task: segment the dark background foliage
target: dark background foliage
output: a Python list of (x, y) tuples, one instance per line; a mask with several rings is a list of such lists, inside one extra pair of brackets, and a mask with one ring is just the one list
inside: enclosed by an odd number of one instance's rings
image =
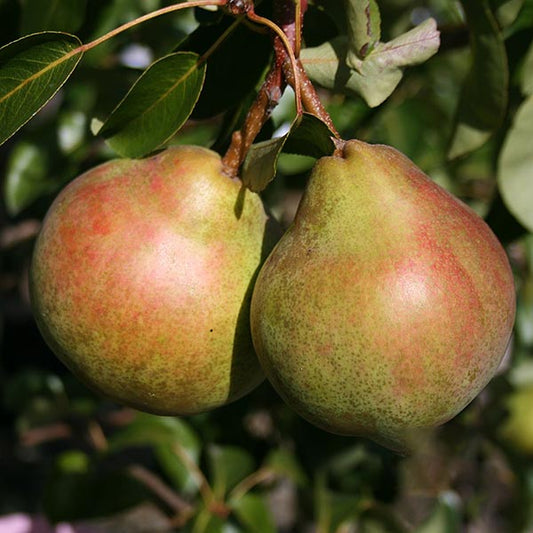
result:
[[(322, 89), (318, 91), (342, 137), (391, 144), (408, 155), (426, 172), (484, 216), (508, 251), (516, 278), (518, 301), (516, 332), (496, 379), (458, 417), (428, 436), (411, 457), (401, 457), (367, 440), (330, 435), (311, 426), (289, 409), (266, 382), (243, 400), (213, 412), (181, 419), (141, 414), (109, 402), (83, 387), (50, 352), (37, 331), (29, 306), (27, 275), (33, 241), (46, 210), (61, 187), (83, 171), (118, 154), (91, 130), (108, 116), (151, 61), (181, 49), (203, 54), (232, 20), (204, 10), (189, 10), (151, 20), (88, 52), (65, 85), (36, 117), (0, 147), (0, 299), (0, 531), (10, 533), (7, 517), (29, 520), (46, 532), (45, 522), (72, 522), (97, 531), (284, 531), (445, 532), (530, 531), (533, 525), (533, 179), (524, 179), (518, 191), (507, 192), (514, 152), (520, 154), (533, 174), (531, 115), (533, 7), (529, 0), (464, 1), (464, 5), (446, 0), (381, 0), (382, 41), (390, 40), (431, 15), (436, 20), (442, 37), (439, 52), (422, 64), (407, 69), (400, 84), (383, 104), (371, 108), (360, 95)], [(170, 142), (211, 146), (222, 152), (228, 145), (231, 132), (240, 125), (271, 57), (269, 37), (242, 26), (209, 58), (204, 89), (189, 120)], [(70, 31), (85, 43), (125, 22), (171, 2), (159, 0), (78, 0), (60, 2), (0, 0), (0, 46), (31, 32), (50, 30)], [(314, 158), (282, 152), (274, 179), (262, 196), (285, 226), (291, 221)], [(303, 26), (306, 46), (316, 47), (346, 30), (341, 2), (311, 1)], [(257, 140), (289, 126), (295, 114), (291, 94), (283, 98)], [(258, 11), (268, 15), (269, 2), (263, 2)], [(477, 125), (476, 136), (463, 125)]]

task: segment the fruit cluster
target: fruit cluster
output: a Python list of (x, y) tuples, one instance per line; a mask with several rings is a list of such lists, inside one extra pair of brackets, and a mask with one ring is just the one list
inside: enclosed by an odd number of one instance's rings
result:
[(220, 155), (200, 147), (173, 147), (144, 160), (115, 160), (90, 170), (68, 185), (51, 206), (36, 244), (31, 271), (32, 304), (41, 333), (59, 358), (85, 383), (118, 402), (158, 414), (185, 415), (208, 410), (240, 398), (262, 382), (263, 371), (284, 400), (307, 420), (331, 432), (368, 437), (399, 451), (405, 449), (418, 432), (446, 422), (466, 406), (492, 378), (507, 348), (514, 320), (515, 298), (513, 278), (506, 254), (483, 219), (433, 182), (402, 154), (389, 147), (348, 140), (339, 154), (317, 160), (294, 221), (285, 234), (265, 209), (259, 196), (224, 174)]

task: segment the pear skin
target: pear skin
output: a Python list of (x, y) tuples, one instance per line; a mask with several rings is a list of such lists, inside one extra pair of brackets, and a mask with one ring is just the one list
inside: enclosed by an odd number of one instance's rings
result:
[(46, 341), (61, 360), (87, 385), (120, 403), (157, 414), (180, 415), (206, 411), (242, 397), (262, 381), (264, 376), (253, 349), (249, 324), (249, 308), (253, 284), (261, 264), (279, 237), (280, 231), (274, 220), (268, 216), (258, 195), (243, 188), (241, 183), (223, 175), (220, 156), (214, 152), (200, 147), (183, 146), (168, 149), (150, 158), (139, 160), (114, 160), (90, 170), (70, 183), (58, 196), (49, 210), (34, 249), (30, 278), (32, 305), (37, 323)]
[(364, 436), (397, 450), (405, 451), (424, 432), (453, 418), (484, 388), (495, 373), (504, 354), (512, 332), (515, 310), (515, 293), (512, 273), (504, 249), (484, 221), (468, 207), (436, 184), (405, 156), (391, 147), (348, 140), (342, 156), (324, 157), (316, 162), (293, 223), (263, 265), (254, 288), (251, 310), (251, 326), (255, 348), (269, 380), (289, 405), (310, 422), (335, 434)]

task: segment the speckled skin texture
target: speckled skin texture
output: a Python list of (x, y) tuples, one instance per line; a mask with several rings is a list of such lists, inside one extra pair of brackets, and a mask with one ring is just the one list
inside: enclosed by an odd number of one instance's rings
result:
[(505, 252), (484, 221), (471, 210), (425, 176), (411, 161), (391, 147), (348, 141), (342, 157), (325, 157), (317, 162), (293, 223), (266, 261), (257, 280), (252, 301), (251, 318), (253, 341), (268, 378), (284, 399), (307, 420), (333, 433), (366, 436), (398, 450), (408, 447), (407, 441), (419, 431), (444, 423), (465, 407), (492, 378), (503, 356), (511, 334), (515, 309), (515, 294), (512, 274)]
[(266, 215), (260, 198), (221, 174), (221, 162), (217, 153), (198, 147), (176, 147), (144, 160), (117, 160), (99, 166), (76, 179), (61, 192), (49, 210), (34, 250), (30, 280), (32, 303), (36, 320), (45, 339), (58, 356), (86, 384), (121, 403), (154, 413), (178, 415), (205, 411), (241, 397), (260, 383), (263, 375), (252, 346), (249, 324), (249, 306), (253, 283), (260, 265), (279, 237), (278, 226)]

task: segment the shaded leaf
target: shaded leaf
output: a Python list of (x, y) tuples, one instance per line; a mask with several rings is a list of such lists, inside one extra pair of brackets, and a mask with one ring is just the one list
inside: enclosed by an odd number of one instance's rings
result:
[(386, 43), (378, 43), (364, 59), (352, 59), (354, 69), (347, 66), (348, 41), (346, 36), (338, 37), (317, 47), (302, 49), (301, 58), (306, 71), (312, 80), (328, 89), (362, 96), (370, 107), (375, 107), (382, 103), (393, 91), (402, 77), (402, 69), (407, 66), (421, 63), (436, 53), (440, 43), (439, 34), (434, 19), (428, 19), (408, 32)]
[(229, 502), (231, 508), (240, 522), (245, 527), (245, 531), (252, 533), (276, 533), (276, 528), (275, 523), (263, 496), (251, 493), (247, 493)]
[(357, 70), (359, 65), (359, 60), (365, 58), (373, 49), (376, 44), (379, 43), (381, 35), (381, 20), (378, 6), (375, 0), (345, 0), (345, 15), (347, 19), (348, 29), (348, 50), (346, 60), (348, 66)]
[(23, 3), (21, 29), (21, 34), (26, 34), (49, 30), (53, 30), (69, 32), (76, 32), (83, 22), (87, 0), (25, 0)]
[(172, 137), (189, 117), (201, 91), (205, 73), (205, 64), (199, 63), (197, 54), (185, 52), (178, 52), (166, 56), (152, 64), (141, 76), (104, 123), (99, 133), (114, 150), (124, 157), (141, 157), (160, 147)]
[(315, 509), (319, 531), (336, 531), (343, 523), (353, 520), (358, 517), (361, 511), (359, 504), (361, 499), (357, 496), (349, 494), (336, 493), (328, 489), (326, 484), (324, 474), (317, 477), (315, 488)]
[(278, 475), (283, 476), (291, 480), (295, 483), (301, 486), (307, 483), (307, 479), (305, 474), (294, 453), (288, 450), (280, 449), (276, 449), (271, 451), (265, 460), (265, 465)]
[(254, 462), (252, 456), (245, 450), (241, 448), (230, 446), (221, 446), (213, 445), (208, 448), (208, 456), (213, 492), (218, 499), (222, 500), (225, 494), (246, 477), (254, 471)]
[(524, 226), (533, 232), (533, 152), (531, 148), (531, 140), (533, 136), (533, 96), (529, 96), (519, 109), (515, 117), (513, 125), (508, 134), (503, 146), (500, 156), (498, 168), (498, 183), (503, 199), (509, 210), (518, 220)]
[(335, 148), (333, 140), (334, 135), (325, 123), (317, 117), (309, 113), (305, 113), (293, 123), (286, 142), (283, 147), (283, 151), (286, 152), (318, 158), (332, 154)]
[(522, 73), (521, 89), (524, 95), (533, 95), (533, 42), (527, 53), (522, 69)]
[(453, 533), (460, 530), (462, 522), (458, 504), (460, 503), (459, 497), (455, 494), (451, 492), (447, 492), (440, 495), (434, 510), (430, 516), (421, 526), (416, 529), (416, 533)]
[(242, 174), (242, 180), (245, 186), (256, 193), (264, 190), (274, 177), (276, 173), (278, 159), (282, 151), (296, 154), (309, 156), (317, 158), (332, 154), (335, 148), (332, 138), (333, 134), (324, 122), (315, 116), (306, 113), (295, 119), (288, 133), (283, 136), (254, 144), (250, 149), (243, 165)]
[(41, 109), (52, 97), (69, 77), (83, 55), (80, 48), (81, 43), (76, 36), (57, 32), (45, 32), (24, 37), (0, 48), (0, 144), (5, 141)]
[(268, 64), (272, 49), (270, 38), (266, 35), (252, 31), (241, 21), (228, 16), (216, 25), (202, 25), (186, 38), (179, 46), (179, 51), (190, 51), (203, 55), (218, 40), (228, 31), (224, 39), (206, 60), (208, 66), (203, 90), (192, 116), (196, 118), (207, 118), (232, 108), (253, 91)]
[(260, 192), (266, 188), (268, 184), (272, 181), (276, 173), (277, 163), (279, 156), (288, 137), (288, 134), (281, 137), (257, 143), (252, 145), (248, 152), (242, 168), (242, 179), (244, 186), (255, 192)]
[(462, 3), (464, 8), (471, 35), (472, 65), (465, 80), (457, 110), (456, 124), (448, 156), (453, 158), (466, 154), (482, 146), (502, 123), (507, 104), (508, 74), (507, 58), (503, 38), (486, 0), (473, 2), (467, 0)]
[(55, 185), (51, 180), (47, 179), (48, 163), (46, 152), (37, 145), (27, 142), (21, 142), (15, 146), (9, 157), (5, 178), (4, 189), (5, 203), (9, 214), (13, 216), (19, 213), (42, 195), (54, 191)]

